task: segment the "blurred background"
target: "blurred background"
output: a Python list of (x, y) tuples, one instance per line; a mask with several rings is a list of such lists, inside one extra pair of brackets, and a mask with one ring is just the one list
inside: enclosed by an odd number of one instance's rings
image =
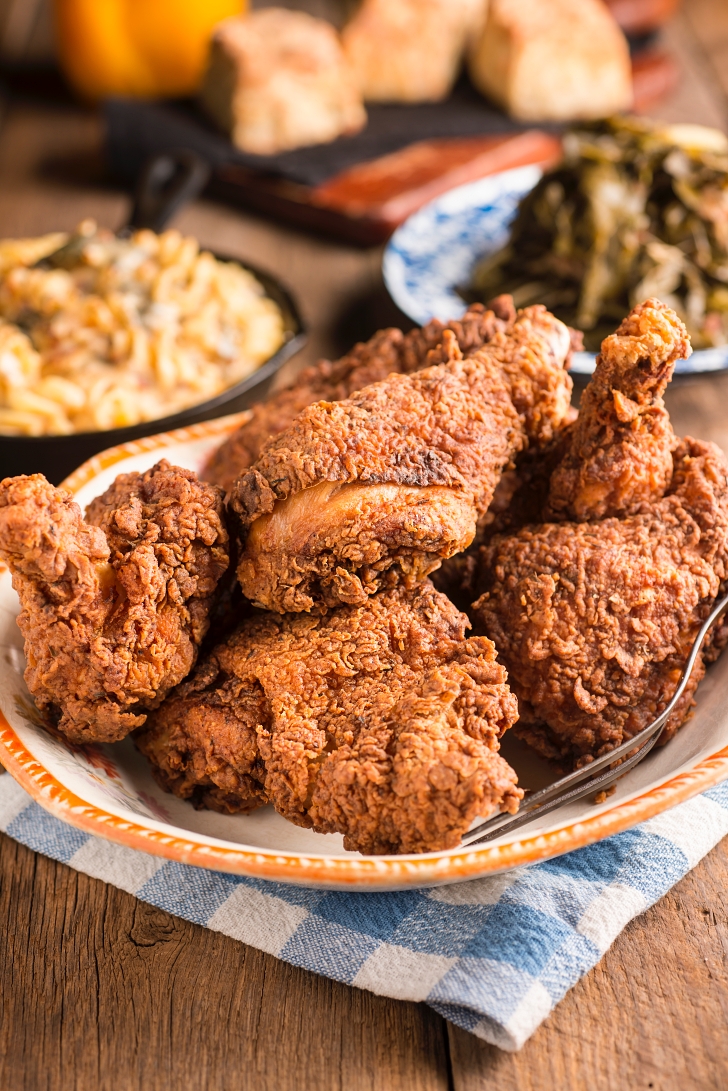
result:
[[(526, 161), (547, 164), (570, 116), (556, 104), (550, 117), (529, 113), (535, 92), (507, 87), (501, 38), (491, 29), (479, 46), (453, 52), (452, 72), (443, 74), (443, 91), (403, 89), (400, 101), (377, 89), (376, 53), (381, 45), (397, 56), (396, 34), (388, 44), (376, 24), (388, 4), (371, 3), (373, 26), (357, 25), (358, 44), (346, 46), (350, 59), (358, 48), (371, 86), (363, 106), (342, 105), (329, 85), (326, 109), (340, 124), (326, 140), (286, 133), (282, 143), (260, 144), (249, 115), (232, 117), (230, 74), (237, 44), (219, 39), (219, 67), (212, 91), (200, 99), (215, 26), (228, 16), (275, 7), (306, 13), (340, 30), (361, 17), (357, 0), (297, 0), (283, 4), (209, 0), (0, 0), (0, 237), (70, 231), (86, 216), (114, 230), (126, 222), (133, 183), (150, 153), (188, 146), (207, 160), (213, 175), (201, 199), (182, 209), (174, 225), (206, 246), (268, 270), (292, 289), (311, 333), (304, 349), (282, 369), (277, 381), (283, 384), (304, 364), (337, 355), (385, 324), (412, 325), (383, 289), (382, 246), (395, 227), (425, 202), (450, 187)], [(612, 0), (605, 5), (620, 37), (611, 39), (617, 69), (623, 48), (638, 115), (675, 123), (696, 123), (728, 133), (728, 3), (721, 0)], [(681, 401), (679, 431), (698, 431), (702, 394)], [(563, 16), (565, 0), (546, 0), (521, 10)], [(570, 52), (561, 42), (558, 65), (531, 65), (548, 73), (554, 86)], [(262, 67), (286, 63), (266, 40)], [(507, 0), (491, 0), (489, 19), (500, 18), (509, 7)], [(470, 19), (485, 11), (483, 0), (469, 0)], [(236, 79), (258, 80), (241, 61)], [(366, 55), (367, 32), (377, 47)], [(596, 65), (607, 51), (599, 40)]]

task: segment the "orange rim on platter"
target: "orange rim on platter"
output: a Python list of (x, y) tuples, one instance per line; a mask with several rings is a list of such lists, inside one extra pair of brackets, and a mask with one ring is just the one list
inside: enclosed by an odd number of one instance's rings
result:
[[(38, 760), (0, 711), (0, 762), (36, 802), (60, 819), (84, 831), (122, 845), (182, 863), (282, 882), (339, 888), (380, 889), (446, 884), (475, 878), (567, 853), (636, 825), (710, 788), (728, 776), (728, 746), (721, 747), (655, 786), (593, 814), (536, 833), (517, 835), (487, 845), (419, 855), (367, 857), (350, 854), (338, 856), (247, 847), (180, 828), (160, 829), (161, 823), (126, 819), (87, 801), (71, 790)], [(246, 412), (111, 448), (83, 464), (63, 484), (74, 493), (104, 470), (132, 456), (199, 439), (223, 438), (248, 416)]]

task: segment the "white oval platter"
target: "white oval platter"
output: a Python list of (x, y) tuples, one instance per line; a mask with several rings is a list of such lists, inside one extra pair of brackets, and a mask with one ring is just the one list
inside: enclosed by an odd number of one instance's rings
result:
[[(632, 826), (683, 801), (728, 776), (728, 654), (713, 667), (699, 689), (697, 712), (676, 738), (619, 781), (614, 795), (601, 805), (582, 800), (522, 827), (517, 833), (483, 845), (421, 855), (366, 857), (343, 850), (340, 836), (317, 834), (289, 824), (268, 806), (250, 815), (227, 815), (195, 810), (191, 805), (161, 790), (130, 739), (111, 745), (70, 746), (47, 734), (25, 685), (23, 643), (16, 622), (18, 603), (7, 569), (0, 572), (0, 761), (39, 804), (60, 818), (97, 836), (177, 861), (223, 871), (301, 885), (336, 889), (387, 890), (448, 884), (487, 875), (568, 852)], [(130, 443), (101, 454), (82, 466), (66, 483), (83, 507), (109, 485), (117, 473), (147, 469), (163, 456), (175, 464), (199, 471), (215, 446), (246, 416), (242, 414)], [(503, 751), (526, 787), (537, 788), (554, 777), (548, 767), (514, 739), (505, 736)]]

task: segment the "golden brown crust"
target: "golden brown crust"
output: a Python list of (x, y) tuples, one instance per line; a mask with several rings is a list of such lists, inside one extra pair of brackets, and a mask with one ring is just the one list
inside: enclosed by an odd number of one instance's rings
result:
[(431, 577), (434, 585), (466, 612), (477, 594), (476, 582), (480, 549), (498, 534), (512, 534), (523, 526), (541, 522), (543, 518), (544, 501), (547, 497), (551, 475), (569, 447), (576, 410), (572, 410), (564, 426), (551, 442), (540, 448), (528, 448), (517, 455), (514, 468), (505, 471), (501, 477), (488, 510), (478, 520), (475, 537), (467, 550), (444, 560), (440, 568), (433, 572)]
[(87, 523), (69, 492), (50, 486), (42, 475), (8, 478), (0, 484), (0, 554), (11, 570), (21, 604), (18, 622), (25, 639), (27, 666), (24, 678), (39, 707), (59, 716), (58, 729), (77, 741), (118, 740), (145, 720), (143, 710), (153, 707), (189, 672), (206, 631), (213, 593), (229, 562), (228, 537), (223, 520), (222, 495), (216, 487), (199, 482), (193, 473), (161, 462), (145, 473), (123, 475), (89, 507)]
[[(521, 719), (517, 731), (542, 753), (569, 763), (587, 761), (614, 747), (646, 726), (671, 697), (695, 636), (728, 574), (728, 461), (715, 445), (685, 438), (674, 452), (674, 468), (667, 495), (642, 509), (639, 514), (591, 523), (561, 523), (525, 528), (517, 534), (496, 539), (481, 551), (479, 582), (484, 593), (473, 608), (478, 622), (495, 642), (519, 700)], [(704, 668), (702, 658), (694, 669), (688, 690), (668, 724), (663, 739), (669, 738), (685, 719)]]
[(353, 482), (421, 487), (442, 486), (462, 491), (479, 500), (484, 490), (480, 485), (481, 477), (487, 478), (494, 461), (501, 468), (524, 443), (506, 382), (487, 357), (476, 356), (463, 360), (453, 336), (449, 335), (452, 354), (447, 362), (409, 376), (393, 375), (339, 402), (318, 402), (306, 408), (286, 431), (268, 443), (254, 466), (235, 483), (230, 503), (246, 527), (272, 510), (275, 503), (324, 481)]
[(440, 563), (441, 558), (454, 554), (471, 541), (474, 524), (474, 507), (468, 494), (440, 486), (416, 487), (388, 484), (340, 484), (323, 481), (277, 504), (273, 512), (254, 521), (236, 572), (245, 594), (257, 605), (265, 607), (273, 601), (278, 612), (323, 611), (343, 603), (362, 604), (379, 589), (399, 583), (410, 590)]
[[(714, 445), (675, 438), (662, 398), (677, 359), (691, 354), (685, 327), (672, 310), (655, 299), (636, 307), (603, 345), (577, 421), (565, 438), (566, 448), (551, 476), (546, 518), (566, 520), (527, 527), (481, 548), (472, 582), (483, 594), (473, 609), (479, 623), (498, 645), (519, 697), (521, 718), (517, 732), (544, 755), (566, 765), (586, 762), (637, 734), (670, 699), (699, 628), (725, 578), (728, 549), (728, 461)], [(728, 633), (717, 631), (695, 667), (688, 690), (667, 725), (662, 741), (670, 737), (686, 718), (707, 657), (716, 656)]]
[(677, 443), (662, 397), (678, 359), (690, 357), (691, 349), (686, 328), (673, 310), (652, 298), (634, 308), (614, 334), (604, 340), (593, 377), (583, 395), (578, 421), (573, 429), (570, 450), (552, 475), (546, 519), (572, 518), (581, 521), (631, 513), (663, 495), (672, 475), (672, 452)]
[(346, 847), (369, 853), (430, 851), (454, 846), (474, 819), (499, 807), (512, 812), (522, 794), (515, 786), (515, 775), (497, 753), (499, 736), (516, 720), (517, 708), (490, 640), (464, 637), (468, 620), (427, 582), (410, 595), (399, 589), (370, 597), (364, 606), (344, 607), (324, 616), (258, 614), (246, 620), (228, 642), (216, 648), (193, 676), (152, 715), (136, 741), (156, 767), (156, 775), (167, 789), (215, 809), (247, 810), (266, 798), (289, 820), (318, 831), (344, 833)]
[[(228, 502), (239, 521), (244, 546), (237, 574), (245, 595), (258, 605), (281, 612), (318, 609), (361, 600), (394, 579), (403, 578), (409, 586), (472, 541), (478, 518), (487, 510), (503, 470), (527, 443), (546, 444), (569, 412), (570, 380), (563, 367), (570, 353), (569, 331), (540, 306), (523, 311), (509, 327), (464, 360), (455, 333), (446, 330), (431, 357), (446, 361), (409, 376), (393, 375), (337, 403), (319, 402), (305, 409), (288, 429), (267, 443), (256, 463), (236, 481)], [(331, 489), (331, 483), (358, 487), (355, 495)], [(306, 505), (305, 533), (298, 508)]]
[(391, 579), (404, 578), (410, 585), (425, 576), (441, 559), (466, 547), (472, 539), (479, 510), (487, 506), (500, 473), (522, 441), (518, 419), (500, 372), (473, 358), (431, 368), (410, 377), (395, 375), (339, 403), (319, 403), (306, 409), (288, 430), (267, 445), (258, 463), (239, 479), (231, 494), (230, 505), (240, 521), (244, 543), (237, 574), (245, 595), (258, 605), (281, 612), (327, 608), (342, 602), (361, 602)]
[(273, 436), (287, 428), (301, 411), (314, 402), (343, 400), (356, 391), (396, 373), (409, 374), (425, 366), (430, 352), (441, 343), (444, 329), (453, 331), (463, 355), (470, 354), (512, 323), (516, 315), (509, 297), (499, 297), (486, 308), (481, 304), (472, 305), (461, 319), (444, 324), (437, 319), (404, 335), (400, 329), (392, 328), (379, 331), (367, 343), (360, 343), (338, 361), (323, 360), (316, 365), (303, 370), (292, 385), (275, 393), (264, 402), (253, 407), (251, 419), (230, 436), (212, 455), (204, 472), (205, 478), (230, 491), (235, 479), (257, 459), (264, 444)]

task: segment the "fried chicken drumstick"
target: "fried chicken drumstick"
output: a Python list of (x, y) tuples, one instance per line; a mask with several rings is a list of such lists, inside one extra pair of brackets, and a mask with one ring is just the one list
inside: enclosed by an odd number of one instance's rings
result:
[(229, 504), (239, 520), (244, 545), (237, 576), (246, 596), (258, 606), (283, 613), (327, 609), (341, 603), (362, 604), (368, 596), (401, 580), (410, 588), (473, 540), (478, 518), (487, 510), (502, 472), (528, 443), (548, 443), (569, 414), (571, 381), (564, 367), (572, 348), (569, 330), (542, 307), (531, 307), (471, 356), (464, 359), (455, 335), (446, 329), (441, 344), (429, 355), (433, 366), (412, 375), (392, 375), (340, 402), (312, 404), (284, 431), (266, 445), (256, 463), (236, 481)]
[(516, 775), (498, 754), (498, 738), (517, 718), (517, 706), (489, 639), (464, 636), (470, 622), (427, 581), (411, 593), (399, 588), (370, 597), (364, 605), (342, 607), (324, 616), (258, 614), (247, 619), (227, 642), (219, 645), (150, 718), (134, 739), (153, 764), (157, 779), (167, 789), (200, 805), (227, 812), (249, 811), (268, 801), (291, 822), (325, 833), (342, 832), (346, 848), (366, 853), (434, 851), (455, 846), (474, 819), (499, 809), (514, 812), (523, 793), (516, 786)]
[(679, 359), (689, 357), (692, 351), (687, 331), (673, 311), (654, 298), (635, 307), (613, 335), (604, 339), (595, 372), (585, 391), (567, 452), (551, 478), (546, 518), (568, 518), (578, 522), (637, 512), (642, 504), (664, 495), (673, 473), (672, 453), (677, 443), (662, 397)]
[[(582, 764), (631, 738), (649, 723), (671, 698), (697, 633), (728, 575), (728, 461), (715, 445), (690, 439), (675, 441), (660, 399), (676, 358), (689, 354), (684, 327), (675, 314), (655, 300), (635, 309), (613, 337), (607, 338), (573, 436), (571, 450), (554, 472), (548, 504), (552, 511), (578, 513), (583, 522), (560, 521), (527, 527), (512, 535), (497, 537), (481, 550), (477, 580), (482, 596), (473, 606), (477, 621), (496, 644), (519, 700), (520, 718), (516, 731), (541, 753), (567, 766)], [(670, 738), (686, 718), (707, 657), (716, 654), (724, 636), (697, 661), (688, 690), (666, 726), (661, 741)]]
[(107, 492), (89, 505), (86, 522), (70, 493), (50, 485), (42, 475), (12, 477), (0, 482), (0, 556), (8, 566), (22, 607), (17, 621), (25, 639), (26, 682), (38, 706), (55, 714), (58, 729), (73, 741), (116, 741), (145, 721), (144, 711), (154, 707), (189, 673), (205, 633), (216, 584), (229, 565), (228, 537), (223, 518), (221, 489), (198, 481), (195, 474), (162, 461), (145, 473), (121, 474)]
[(436, 319), (406, 334), (395, 327), (378, 331), (368, 342), (358, 344), (338, 361), (321, 360), (317, 365), (304, 369), (291, 384), (253, 407), (251, 418), (231, 435), (213, 454), (207, 465), (203, 476), (229, 492), (236, 478), (256, 461), (264, 444), (273, 436), (287, 428), (302, 410), (314, 402), (343, 400), (358, 390), (382, 380), (395, 373), (410, 374), (426, 366), (428, 354), (440, 344), (445, 330), (453, 333), (463, 354), (469, 355), (510, 325), (516, 316), (511, 297), (504, 296), (491, 301), (487, 310), (482, 304), (473, 304), (461, 318), (445, 324)]

